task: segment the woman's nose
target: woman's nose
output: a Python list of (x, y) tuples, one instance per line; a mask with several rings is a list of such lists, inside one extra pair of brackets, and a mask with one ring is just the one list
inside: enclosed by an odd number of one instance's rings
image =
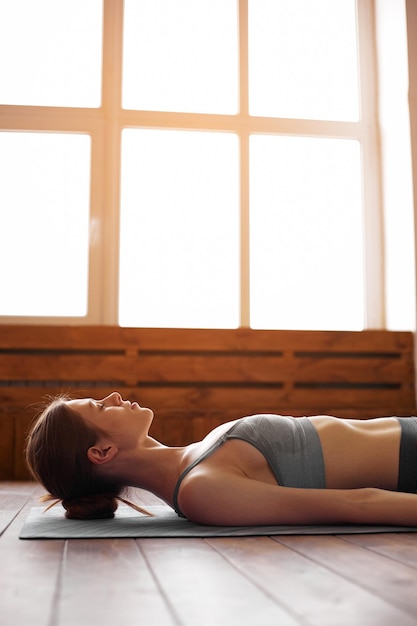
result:
[(122, 398), (119, 392), (113, 392), (107, 396), (103, 399), (103, 403), (107, 403), (111, 405), (115, 405), (116, 406), (121, 404), (122, 402)]

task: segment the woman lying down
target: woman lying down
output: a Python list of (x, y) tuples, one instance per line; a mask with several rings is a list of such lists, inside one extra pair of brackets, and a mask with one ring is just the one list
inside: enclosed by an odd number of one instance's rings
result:
[(147, 489), (173, 507), (178, 514), (196, 523), (212, 525), (259, 525), (360, 524), (417, 526), (417, 418), (388, 417), (365, 420), (353, 420), (324, 416), (296, 418), (269, 414), (252, 415), (218, 426), (202, 440), (183, 447), (168, 447), (150, 436), (149, 431), (153, 418), (153, 410), (123, 399), (119, 393), (113, 392), (102, 400), (58, 398), (51, 402), (36, 421), (28, 437), (26, 456), (30, 470), (49, 492), (44, 500), (60, 499), (69, 519), (91, 519), (112, 517), (126, 486)]

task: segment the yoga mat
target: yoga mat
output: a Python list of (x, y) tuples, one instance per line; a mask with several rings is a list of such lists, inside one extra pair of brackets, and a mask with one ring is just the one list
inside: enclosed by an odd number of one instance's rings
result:
[(58, 505), (44, 514), (45, 507), (36, 507), (32, 508), (20, 533), (20, 539), (72, 539), (133, 538), (215, 537), (278, 535), (314, 535), (335, 534), (403, 532), (417, 532), (417, 527), (341, 525), (299, 526), (239, 526), (235, 527), (198, 525), (177, 516), (175, 512), (166, 506), (147, 507), (155, 517), (143, 516), (125, 505), (119, 507), (113, 519), (99, 520), (69, 520), (64, 517), (62, 506)]

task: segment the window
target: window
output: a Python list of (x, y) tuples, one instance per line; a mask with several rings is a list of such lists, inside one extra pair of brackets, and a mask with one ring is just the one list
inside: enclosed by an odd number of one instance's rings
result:
[(359, 121), (358, 69), (355, 2), (351, 0), (317, 0), (313, 2), (293, 0), (249, 0), (249, 110), (252, 115), (317, 120)]
[(145, 326), (234, 327), (239, 326), (239, 263), (238, 235), (239, 231), (238, 191), (238, 143), (236, 135), (229, 133), (139, 129), (127, 129), (123, 131), (122, 152), (122, 190), (121, 194), (119, 320), (121, 325)]
[(256, 135), (250, 138), (250, 234), (251, 266), (250, 283), (252, 287), (251, 300), (251, 325), (256, 328), (321, 329), (333, 330), (346, 328), (356, 330), (363, 328), (364, 314), (363, 238), (361, 200), (360, 151), (359, 142), (354, 140), (268, 135)]
[(0, 170), (2, 174), (2, 184), (0, 188), (0, 206), (8, 208), (0, 213), (0, 231), (1, 235), (0, 264), (3, 269), (2, 286), (2, 311), (4, 315), (59, 316), (63, 315), (86, 316), (87, 310), (89, 205), (90, 169), (90, 136), (81, 134), (2, 132), (0, 140)]
[(101, 76), (102, 4), (101, 0), (39, 0), (35, 2), (28, 0), (17, 0), (13, 2), (2, 0), (0, 4), (0, 56), (1, 60), (0, 104), (49, 106), (58, 107), (100, 107)]
[[(256, 328), (359, 330), (367, 327), (414, 328), (415, 313), (413, 217), (406, 99), (407, 69), (404, 3), (385, 0), (179, 0), (16, 0), (12, 3), (0, 0), (0, 54), (5, 60), (0, 69), (0, 164), (5, 183), (0, 188), (1, 263), (7, 295), (0, 303), (0, 322), (120, 324), (126, 326), (225, 327), (250, 326)], [(394, 163), (390, 157), (391, 147), (401, 134), (403, 144)], [(383, 55), (394, 35), (396, 55)], [(401, 188), (401, 211), (392, 210)]]
[(238, 110), (238, 35), (237, 2), (233, 0), (148, 0), (124, 0), (123, 77), (122, 101), (124, 109), (206, 113), (236, 114)]

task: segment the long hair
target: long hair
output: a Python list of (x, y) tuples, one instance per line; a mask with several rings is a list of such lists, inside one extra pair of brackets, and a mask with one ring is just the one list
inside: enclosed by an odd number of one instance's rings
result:
[(32, 427), (27, 438), (26, 453), (26, 462), (32, 474), (46, 489), (50, 493), (44, 499), (57, 499), (62, 501), (67, 517), (84, 519), (89, 518), (112, 517), (117, 507), (117, 499), (123, 487), (118, 481), (101, 476), (87, 457), (87, 450), (95, 444), (103, 432), (89, 424), (75, 411), (69, 408), (63, 396), (55, 399), (45, 408)]

